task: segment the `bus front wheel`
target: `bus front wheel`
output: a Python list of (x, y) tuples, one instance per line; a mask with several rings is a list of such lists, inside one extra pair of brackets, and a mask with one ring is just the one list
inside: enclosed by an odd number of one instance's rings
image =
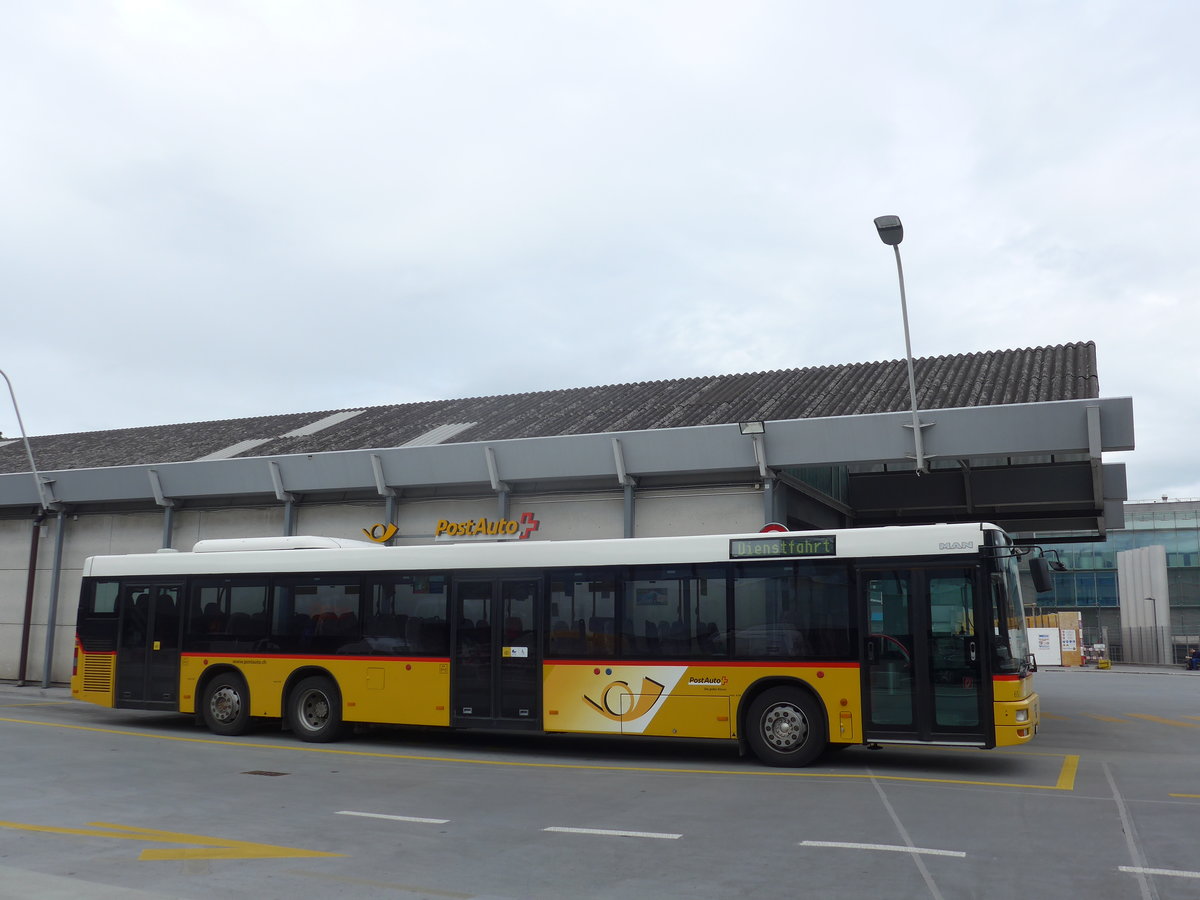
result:
[(338, 739), (343, 733), (341, 696), (335, 683), (323, 675), (304, 678), (291, 693), (290, 720), (293, 730), (301, 740), (309, 742), (330, 742)]
[(775, 687), (765, 691), (752, 702), (746, 717), (746, 736), (753, 752), (764, 764), (781, 767), (797, 767), (809, 765), (823, 753), (827, 745), (823, 716), (819, 707), (809, 694), (801, 690), (787, 687)]
[(214, 734), (225, 736), (234, 736), (244, 734), (250, 724), (249, 701), (249, 693), (245, 680), (235, 673), (222, 673), (211, 679), (205, 688), (202, 698), (201, 712), (205, 725)]

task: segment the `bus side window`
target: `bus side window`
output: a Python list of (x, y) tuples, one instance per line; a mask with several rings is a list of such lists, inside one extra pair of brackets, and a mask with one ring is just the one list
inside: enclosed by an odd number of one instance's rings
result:
[(119, 583), (115, 581), (90, 581), (84, 583), (77, 621), (77, 635), (86, 651), (106, 651), (115, 649), (117, 638)]
[(186, 622), (185, 649), (191, 650), (234, 651), (251, 649), (261, 644), (268, 632), (266, 615), (268, 590), (265, 580), (222, 579), (218, 581), (195, 581), (192, 586), (185, 617)]
[(360, 642), (344, 647), (343, 652), (367, 653), (373, 655), (443, 655), (449, 652), (449, 638), (446, 581), (442, 575), (405, 574), (373, 577), (368, 583), (365, 613)]
[(582, 571), (550, 572), (548, 601), (546, 605), (546, 652), (551, 657), (577, 656), (608, 657), (614, 656), (617, 640), (616, 597), (619, 583), (611, 573)]
[(734, 613), (736, 630), (733, 636), (733, 654), (740, 658), (848, 659), (857, 653), (857, 631), (853, 624), (849, 569), (844, 563), (806, 562), (738, 567), (734, 585)]

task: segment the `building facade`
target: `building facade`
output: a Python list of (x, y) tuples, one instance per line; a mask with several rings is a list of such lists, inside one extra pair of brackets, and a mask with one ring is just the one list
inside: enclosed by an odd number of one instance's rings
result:
[(1012, 533), (1102, 534), (1121, 523), (1125, 466), (1103, 462), (1103, 453), (1134, 448), (1131, 398), (1100, 398), (1093, 343), (916, 359), (917, 397), (925, 457), (916, 461), (906, 368), (903, 360), (230, 420), (31, 438), (41, 480), (34, 480), (22, 440), (0, 439), (0, 679), (63, 682), (70, 674), (76, 598), (87, 556), (190, 548), (200, 539), (313, 534), (404, 543), (470, 539), (566, 540), (754, 532), (769, 522), (814, 529), (948, 522), (992, 522)]

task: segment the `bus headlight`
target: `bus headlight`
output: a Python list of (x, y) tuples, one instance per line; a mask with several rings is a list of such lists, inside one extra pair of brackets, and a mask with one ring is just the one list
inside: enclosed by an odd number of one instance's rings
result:
[(1019, 723), (1024, 723), (1029, 721), (1029, 711), (1026, 707), (1022, 709), (1018, 709), (1015, 713), (1015, 721)]

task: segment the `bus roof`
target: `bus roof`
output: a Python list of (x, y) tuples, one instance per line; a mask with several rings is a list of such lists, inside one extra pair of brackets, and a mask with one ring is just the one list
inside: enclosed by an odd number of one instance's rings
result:
[[(982, 532), (1000, 529), (989, 523), (970, 523), (819, 530), (815, 531), (556, 541), (504, 541), (445, 543), (389, 547), (360, 541), (306, 536), (285, 538), (235, 539), (199, 542), (192, 552), (160, 551), (153, 553), (90, 557), (84, 562), (84, 577), (158, 577), (192, 575), (358, 571), (436, 571), (440, 570), (582, 568), (594, 566), (717, 563), (733, 559), (794, 558), (855, 558), (976, 554), (982, 543)], [(778, 552), (772, 541), (792, 541), (783, 548), (801, 547), (800, 552)], [(812, 542), (834, 538), (816, 552), (805, 552)]]

